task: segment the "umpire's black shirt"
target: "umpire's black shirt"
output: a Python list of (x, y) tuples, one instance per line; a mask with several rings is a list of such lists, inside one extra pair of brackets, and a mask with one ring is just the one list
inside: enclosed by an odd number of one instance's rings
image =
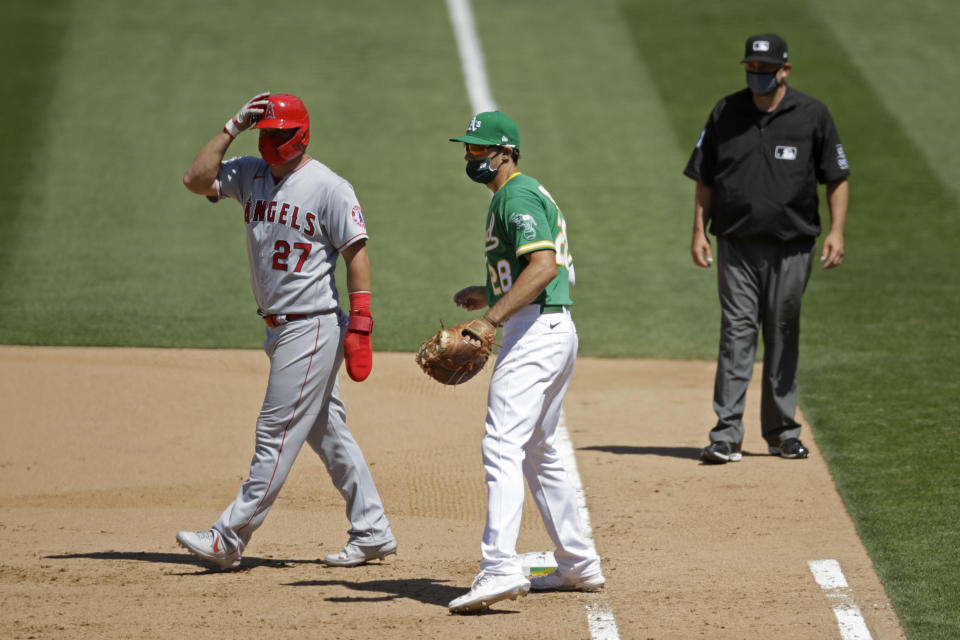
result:
[(717, 236), (785, 241), (818, 236), (821, 230), (818, 209), (817, 184), (849, 176), (848, 162), (827, 106), (810, 96), (788, 87), (784, 97), (773, 112), (764, 113), (755, 106), (749, 88), (722, 98), (714, 108), (683, 174), (712, 188), (709, 216), (711, 233)]

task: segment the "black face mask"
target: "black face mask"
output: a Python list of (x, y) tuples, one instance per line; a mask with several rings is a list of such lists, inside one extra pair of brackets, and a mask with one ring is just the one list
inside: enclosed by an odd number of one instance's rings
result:
[(777, 72), (746, 72), (747, 81), (747, 85), (754, 94), (762, 96), (768, 95), (776, 91), (778, 86), (777, 77)]
[(481, 160), (472, 160), (467, 162), (465, 170), (470, 179), (478, 183), (487, 184), (493, 180), (497, 175), (499, 170), (499, 166), (495, 169), (490, 166), (492, 161), (496, 156), (489, 158)]

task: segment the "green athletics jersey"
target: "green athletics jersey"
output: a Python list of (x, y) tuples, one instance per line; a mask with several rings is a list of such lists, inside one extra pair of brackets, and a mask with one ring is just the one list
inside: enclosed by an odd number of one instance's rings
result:
[(485, 249), (488, 274), (486, 285), (486, 299), (491, 307), (509, 290), (527, 264), (521, 256), (540, 250), (555, 250), (558, 274), (531, 304), (571, 306), (572, 302), (570, 294), (570, 268), (573, 261), (569, 249), (564, 218), (549, 192), (535, 179), (517, 172), (493, 196), (489, 209), (486, 232)]

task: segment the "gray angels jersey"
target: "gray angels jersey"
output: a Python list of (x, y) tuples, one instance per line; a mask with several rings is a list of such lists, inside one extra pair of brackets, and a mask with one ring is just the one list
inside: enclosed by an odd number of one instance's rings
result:
[(242, 203), (253, 294), (261, 314), (307, 314), (332, 311), (339, 306), (334, 274), (338, 255), (343, 249), (367, 236), (362, 210), (351, 184), (314, 158), (276, 184), (265, 161), (257, 157), (236, 157), (221, 163), (216, 185), (218, 194), (214, 201), (228, 196)]

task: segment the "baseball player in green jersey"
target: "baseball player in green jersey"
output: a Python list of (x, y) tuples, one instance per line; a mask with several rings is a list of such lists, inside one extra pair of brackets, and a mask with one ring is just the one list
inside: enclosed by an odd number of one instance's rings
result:
[[(574, 274), (564, 217), (549, 192), (536, 180), (519, 172), (519, 134), (516, 124), (500, 111), (480, 113), (471, 120), (465, 135), (450, 139), (465, 145), (468, 177), (493, 191), (485, 227), (486, 286), (469, 286), (455, 293), (453, 302), (471, 311), (489, 307), (483, 315), (491, 333), (503, 326), (502, 338), (489, 389), (482, 451), (488, 490), (487, 518), (481, 546), (481, 569), (467, 593), (449, 603), (451, 612), (465, 612), (480, 609), (500, 600), (524, 595), (530, 590), (599, 590), (605, 583), (599, 559), (591, 541), (583, 534), (574, 490), (554, 445), (563, 397), (570, 382), (578, 347), (578, 335), (569, 310)], [(524, 497), (525, 477), (555, 547), (556, 571), (543, 577), (526, 578), (516, 551)]]

